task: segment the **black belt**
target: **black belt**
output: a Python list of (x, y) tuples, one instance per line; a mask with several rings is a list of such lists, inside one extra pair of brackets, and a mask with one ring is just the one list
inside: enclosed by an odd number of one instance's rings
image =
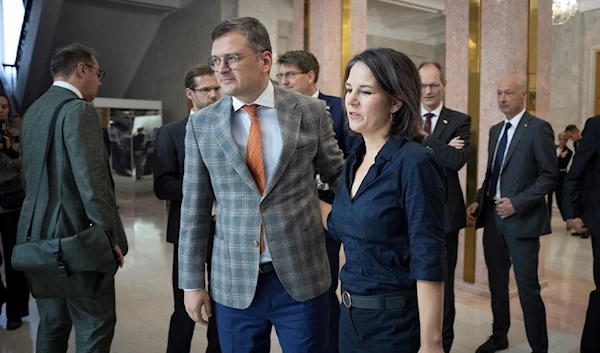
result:
[(267, 262), (269, 263), (260, 264), (259, 267), (259, 274), (265, 274), (273, 272), (275, 272), (275, 269), (272, 262)]
[(403, 308), (408, 300), (416, 297), (416, 287), (400, 291), (382, 295), (362, 296), (353, 295), (346, 291), (342, 292), (342, 304), (347, 308), (355, 307), (354, 308), (371, 310), (392, 309), (396, 309)]

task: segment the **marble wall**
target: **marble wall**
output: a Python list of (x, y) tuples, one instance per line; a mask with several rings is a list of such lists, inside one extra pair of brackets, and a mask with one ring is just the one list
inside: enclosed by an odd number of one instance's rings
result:
[(552, 87), (550, 120), (556, 132), (561, 131), (569, 124), (575, 124), (582, 128), (586, 119), (594, 115), (595, 73), (595, 52), (600, 51), (600, 9), (577, 14), (574, 19), (564, 25), (553, 26), (552, 31), (553, 38), (552, 49), (552, 66), (551, 71)]

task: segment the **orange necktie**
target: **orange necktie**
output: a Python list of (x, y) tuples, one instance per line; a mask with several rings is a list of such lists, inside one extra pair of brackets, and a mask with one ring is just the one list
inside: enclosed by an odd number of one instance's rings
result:
[[(247, 146), (246, 161), (249, 169), (262, 195), (264, 192), (266, 185), (266, 179), (262, 151), (262, 143), (260, 127), (257, 111), (258, 104), (244, 105), (243, 108), (249, 115), (251, 120)], [(260, 239), (260, 253), (262, 254), (264, 250), (263, 228), (261, 224)]]

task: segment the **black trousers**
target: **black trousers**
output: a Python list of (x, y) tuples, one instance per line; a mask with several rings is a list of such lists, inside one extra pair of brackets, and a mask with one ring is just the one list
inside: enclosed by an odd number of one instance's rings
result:
[(556, 199), (558, 207), (562, 218), (563, 211), (563, 207), (562, 203), (563, 197), (562, 198), (563, 191), (563, 187), (565, 179), (567, 172), (560, 172), (558, 181), (554, 190), (548, 194), (547, 204), (548, 202), (549, 215), (552, 216), (553, 195), (556, 195)]
[[(15, 321), (29, 315), (29, 288), (25, 277), (23, 273), (18, 271), (14, 271), (11, 264), (11, 256), (16, 242), (18, 219), (19, 221), (20, 211), (14, 211), (12, 212), (0, 213), (0, 230), (3, 250), (5, 257), (4, 262), (6, 278), (6, 289), (4, 286), (0, 277), (0, 307), (2, 306), (2, 302), (6, 300), (7, 321)], [(0, 254), (0, 264), (2, 264), (2, 257)]]
[(337, 242), (328, 236), (326, 238), (326, 248), (328, 257), (330, 264), (332, 283), (326, 294), (329, 307), (329, 314), (328, 345), (329, 349), (328, 353), (338, 353), (339, 329), (340, 305), (339, 299), (336, 293), (339, 282), (339, 256), (341, 245), (342, 244)]
[(341, 305), (340, 324), (339, 351), (345, 353), (417, 353), (420, 347), (420, 333), (418, 305), (416, 297), (406, 301), (406, 305), (399, 309), (365, 310), (352, 307), (348, 309), (343, 304)]
[(454, 284), (455, 270), (457, 262), (458, 239), (459, 230), (447, 233), (446, 234), (446, 240), (447, 262), (448, 276), (446, 279), (444, 286), (444, 297), (443, 330), (443, 346), (445, 353), (450, 352), (454, 338), (453, 323), (454, 325), (456, 311), (455, 310)]
[[(178, 287), (178, 244), (174, 244), (173, 257), (173, 262), (172, 283), (174, 299), (174, 312), (171, 317), (168, 338), (167, 353), (189, 353), (191, 348), (191, 343), (195, 326), (195, 322), (190, 318), (185, 309), (184, 300), (184, 291)], [(222, 353), (219, 342), (216, 321), (216, 315), (214, 315), (215, 302), (212, 300), (213, 315), (209, 320), (209, 324), (207, 330), (207, 338), (208, 342), (207, 353)], [(212, 229), (207, 251), (207, 269), (209, 281), (210, 281), (212, 251), (214, 230), (214, 224), (213, 222)]]
[(590, 229), (593, 254), (593, 271), (596, 288), (595, 290), (591, 292), (589, 302), (585, 323), (582, 336), (581, 349), (581, 353), (596, 353), (600, 344), (600, 229), (592, 228)]
[(534, 353), (548, 353), (548, 339), (545, 307), (541, 297), (541, 290), (538, 277), (538, 258), (540, 246), (539, 237), (529, 238), (517, 238), (506, 233), (501, 227), (500, 218), (496, 212), (494, 203), (491, 199), (487, 199), (484, 223), (483, 243), (485, 260), (487, 265), (493, 315), (493, 335), (506, 336), (510, 326), (509, 280), (509, 268), (513, 265), (521, 306), (523, 311), (527, 338)]

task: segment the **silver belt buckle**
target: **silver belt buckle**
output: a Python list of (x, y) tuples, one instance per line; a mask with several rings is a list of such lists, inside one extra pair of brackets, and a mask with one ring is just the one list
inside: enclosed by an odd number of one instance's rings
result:
[(342, 302), (347, 309), (348, 307), (348, 309), (352, 307), (352, 298), (350, 294), (346, 291), (345, 290), (342, 294)]

